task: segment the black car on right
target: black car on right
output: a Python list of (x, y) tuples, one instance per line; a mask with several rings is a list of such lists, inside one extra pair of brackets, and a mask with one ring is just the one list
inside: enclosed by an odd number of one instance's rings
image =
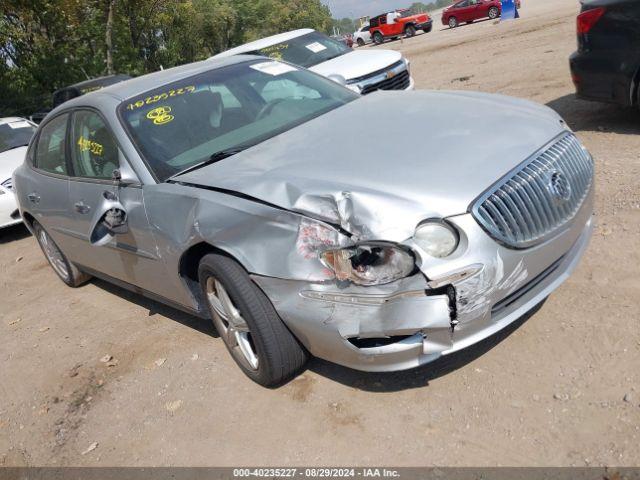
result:
[(577, 19), (578, 50), (570, 56), (570, 67), (577, 96), (584, 99), (615, 103), (625, 106), (640, 106), (640, 0), (583, 0), (581, 12)]

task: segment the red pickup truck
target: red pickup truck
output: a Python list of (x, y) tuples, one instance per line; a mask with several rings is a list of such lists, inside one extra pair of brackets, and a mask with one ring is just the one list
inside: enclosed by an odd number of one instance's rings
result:
[(423, 13), (412, 15), (409, 9), (404, 9), (385, 13), (375, 16), (370, 19), (370, 31), (373, 41), (377, 44), (382, 44), (386, 38), (397, 38), (401, 36), (410, 37), (414, 36), (418, 30), (422, 30), (426, 33), (430, 32), (432, 28), (432, 20), (427, 13)]

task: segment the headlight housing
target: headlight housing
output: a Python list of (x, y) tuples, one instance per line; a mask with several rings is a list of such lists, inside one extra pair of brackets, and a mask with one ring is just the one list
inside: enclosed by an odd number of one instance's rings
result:
[(390, 283), (410, 275), (415, 268), (415, 260), (412, 254), (396, 246), (380, 243), (372, 243), (368, 244), (359, 244), (355, 246), (341, 249), (324, 251), (320, 255), (320, 259), (325, 266), (334, 272), (337, 279), (341, 281), (350, 281), (355, 284), (366, 286), (379, 285)]
[(414, 237), (414, 241), (424, 252), (433, 257), (438, 258), (444, 258), (452, 254), (457, 248), (459, 241), (459, 236), (455, 229), (443, 220), (428, 220), (420, 225), (416, 230)]

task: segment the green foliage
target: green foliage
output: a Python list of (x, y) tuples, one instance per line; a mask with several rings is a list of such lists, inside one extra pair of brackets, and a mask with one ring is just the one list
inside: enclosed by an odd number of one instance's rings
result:
[(421, 2), (415, 2), (409, 7), (411, 11), (415, 14), (433, 11), (434, 10), (445, 7), (454, 3), (454, 0), (436, 0), (426, 4)]
[(339, 20), (336, 19), (332, 19), (332, 23), (331, 34), (335, 31), (341, 34), (354, 33), (359, 27), (359, 22), (353, 19), (347, 18), (343, 18)]
[(90, 78), (107, 74), (107, 23), (109, 4), (113, 4), (112, 55), (115, 72), (138, 75), (206, 58), (241, 43), (277, 33), (307, 27), (326, 32), (331, 31), (332, 21), (329, 9), (318, 0), (0, 0), (0, 103), (0, 116), (15, 114), (28, 115), (49, 104), (53, 90)]

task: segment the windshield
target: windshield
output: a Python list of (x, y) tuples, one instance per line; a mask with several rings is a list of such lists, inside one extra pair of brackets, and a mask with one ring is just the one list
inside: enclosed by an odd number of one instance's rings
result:
[(269, 57), (278, 60), (282, 60), (308, 68), (321, 63), (353, 51), (343, 43), (317, 32), (312, 32), (296, 38), (247, 53), (257, 55)]
[(290, 65), (270, 60), (257, 60), (219, 68), (160, 87), (125, 101), (119, 107), (119, 113), (132, 140), (157, 178), (161, 181), (206, 161), (221, 152), (253, 145), (272, 137), (356, 99), (360, 96), (326, 78)]
[(17, 119), (6, 123), (0, 124), (0, 153), (19, 147), (28, 145), (31, 138), (37, 129), (25, 120)]

